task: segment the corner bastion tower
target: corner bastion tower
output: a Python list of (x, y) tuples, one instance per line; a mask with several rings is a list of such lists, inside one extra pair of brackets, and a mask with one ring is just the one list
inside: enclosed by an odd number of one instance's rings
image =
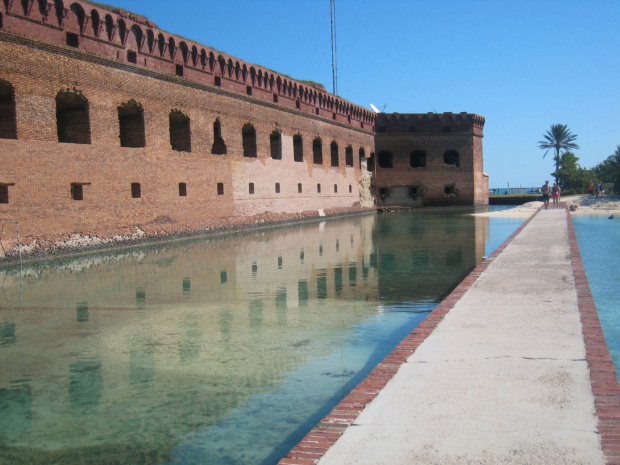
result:
[[(259, 217), (306, 216), (354, 211), (394, 202), (410, 205), (451, 204), (483, 205), (488, 188), (482, 176), (482, 117), (455, 115), (429, 132), (421, 122), (419, 135), (400, 133), (401, 115), (379, 115), (326, 92), (316, 83), (301, 81), (249, 63), (157, 28), (151, 21), (129, 12), (83, 1), (2, 0), (0, 10), (0, 222), (19, 222), (22, 237), (54, 244), (75, 234), (105, 237), (124, 235), (158, 235), (198, 231)], [(405, 158), (414, 150), (426, 151), (426, 166), (407, 167)], [(456, 165), (435, 160), (443, 146), (458, 153)], [(406, 115), (407, 128), (414, 119), (435, 118), (428, 115)], [(392, 168), (386, 167), (387, 152), (392, 152)], [(423, 137), (424, 144), (412, 143), (415, 136)], [(410, 177), (411, 169), (427, 177)], [(379, 132), (375, 134), (377, 117), (382, 121)], [(372, 180), (375, 159), (379, 162)], [(375, 158), (377, 144), (382, 152)]]
[(404, 206), (409, 207), (459, 205), (488, 205), (488, 176), (483, 171), (483, 157), (482, 144), (484, 117), (467, 113), (421, 114), (394, 114), (377, 114), (375, 145), (377, 155), (373, 184), (378, 206)]

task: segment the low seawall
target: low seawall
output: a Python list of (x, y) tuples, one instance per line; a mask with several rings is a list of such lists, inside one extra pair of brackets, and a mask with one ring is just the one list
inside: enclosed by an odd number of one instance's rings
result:
[(531, 195), (501, 195), (489, 196), (489, 205), (522, 205), (529, 202), (536, 201), (542, 201), (542, 195), (538, 194)]
[(114, 230), (85, 232), (80, 234), (44, 235), (33, 237), (21, 237), (18, 245), (16, 230), (9, 230), (15, 223), (8, 224), (0, 239), (0, 267), (4, 265), (18, 264), (22, 261), (31, 261), (51, 258), (59, 256), (82, 254), (105, 250), (139, 246), (156, 242), (172, 241), (234, 233), (252, 229), (276, 227), (285, 225), (316, 221), (339, 217), (363, 214), (376, 214), (375, 208), (354, 207), (315, 210), (293, 213), (266, 213), (249, 216), (218, 218), (212, 218), (200, 224), (150, 223)]

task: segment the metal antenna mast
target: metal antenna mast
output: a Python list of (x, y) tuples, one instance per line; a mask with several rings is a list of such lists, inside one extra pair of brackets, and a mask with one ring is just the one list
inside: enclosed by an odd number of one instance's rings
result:
[(331, 36), (332, 58), (332, 64), (333, 86), (333, 94), (337, 96), (337, 63), (336, 40), (336, 35), (335, 12), (335, 0), (330, 0), (330, 6), (331, 28)]

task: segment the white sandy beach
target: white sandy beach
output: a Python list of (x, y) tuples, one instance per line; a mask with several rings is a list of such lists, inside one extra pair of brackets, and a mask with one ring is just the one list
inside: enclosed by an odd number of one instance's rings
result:
[[(560, 201), (576, 208), (570, 214), (577, 215), (604, 215), (608, 216), (612, 215), (616, 218), (620, 219), (620, 195), (608, 195), (597, 198), (584, 195), (578, 196), (570, 196), (562, 197)], [(476, 216), (490, 216), (503, 217), (528, 218), (543, 205), (542, 201), (533, 201), (513, 208), (497, 212), (477, 213)], [(553, 208), (553, 204), (550, 200), (548, 208)]]

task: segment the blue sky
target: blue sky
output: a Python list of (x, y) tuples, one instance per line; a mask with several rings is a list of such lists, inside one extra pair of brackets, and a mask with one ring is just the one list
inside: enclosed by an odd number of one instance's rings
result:
[[(490, 175), (490, 187), (539, 186), (554, 170), (551, 152), (545, 158), (537, 143), (553, 123), (565, 124), (576, 134), (581, 150), (575, 151), (583, 167), (592, 167), (613, 153), (620, 142), (620, 0), (423, 0), (336, 0), (338, 95), (367, 109), (371, 103), (389, 113), (462, 112), (476, 113), (485, 117), (484, 168)], [(332, 92), (330, 0), (238, 0), (214, 1), (108, 0), (111, 4), (146, 16), (161, 29), (196, 41), (249, 62), (267, 67), (295, 78), (320, 82)]]

